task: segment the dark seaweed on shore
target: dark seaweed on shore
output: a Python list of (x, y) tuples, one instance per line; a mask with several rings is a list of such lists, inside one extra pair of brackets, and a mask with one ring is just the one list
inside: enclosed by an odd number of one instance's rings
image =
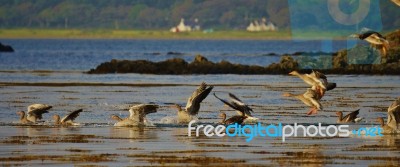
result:
[(145, 60), (116, 60), (114, 59), (109, 62), (105, 62), (87, 72), (89, 74), (124, 73), (159, 74), (177, 75), (198, 74), (286, 74), (291, 71), (296, 70), (303, 72), (309, 72), (312, 68), (327, 74), (363, 74), (396, 75), (400, 74), (400, 31), (395, 31), (386, 36), (390, 43), (391, 47), (386, 56), (381, 56), (378, 51), (368, 46), (358, 45), (353, 48), (339, 51), (335, 53), (325, 53), (321, 54), (311, 53), (298, 53), (282, 55), (281, 59), (279, 63), (273, 63), (265, 67), (261, 66), (236, 64), (224, 60), (220, 62), (212, 62), (198, 54), (193, 61), (189, 63), (180, 58), (174, 58), (159, 62), (153, 62)]

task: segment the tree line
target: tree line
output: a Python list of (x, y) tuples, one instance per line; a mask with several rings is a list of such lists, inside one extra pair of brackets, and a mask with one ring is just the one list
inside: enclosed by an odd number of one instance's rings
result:
[[(290, 9), (288, 1), (282, 0), (173, 0), (67, 0), (0, 0), (0, 28), (93, 28), (116, 29), (167, 29), (178, 24), (182, 17), (188, 24), (193, 23), (198, 18), (198, 24), (204, 28), (225, 29), (244, 29), (252, 21), (264, 18), (272, 22), (281, 29), (289, 29), (291, 24), (290, 15)], [(379, 1), (382, 14), (382, 21), (385, 29), (395, 29), (400, 26), (400, 7), (394, 5), (389, 1)], [(321, 19), (318, 15), (313, 14), (311, 18), (316, 20)], [(304, 10), (306, 17), (308, 11)], [(304, 19), (310, 19), (309, 16)], [(311, 2), (315, 0), (307, 0)]]

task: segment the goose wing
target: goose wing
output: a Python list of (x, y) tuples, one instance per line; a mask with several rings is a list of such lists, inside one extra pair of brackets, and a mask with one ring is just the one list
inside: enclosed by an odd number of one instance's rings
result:
[(318, 109), (322, 109), (322, 105), (320, 103), (317, 99), (318, 97), (317, 98), (317, 93), (313, 90), (309, 88), (308, 88), (306, 92), (303, 94), (304, 98), (305, 98), (310, 101), (313, 105), (315, 107)]
[(379, 34), (380, 36), (380, 34), (374, 31), (369, 30), (365, 30), (367, 31), (362, 32), (359, 37), (362, 41), (363, 40), (369, 37), (374, 34)]
[(34, 116), (38, 119), (42, 119), (42, 114), (47, 113), (49, 112), (47, 111), (53, 107), (45, 104), (33, 104), (29, 106), (28, 105), (28, 110), (27, 114), (30, 115)]
[(194, 91), (192, 95), (188, 100), (185, 108), (187, 112), (192, 115), (196, 115), (198, 112), (200, 108), (200, 104), (209, 94), (212, 91), (213, 87), (214, 86), (211, 86), (207, 87), (207, 85), (204, 81), (198, 88), (196, 91)]
[(352, 122), (356, 119), (358, 114), (359, 114), (359, 110), (361, 110), (360, 109), (356, 110), (350, 113), (345, 116), (344, 116), (342, 120), (344, 120), (346, 122)]
[(82, 113), (83, 109), (80, 109), (73, 111), (67, 115), (62, 118), (61, 121), (61, 122), (74, 121), (79, 115), (81, 111)]
[(238, 110), (245, 113), (247, 115), (251, 116), (251, 112), (253, 112), (253, 110), (247, 105), (238, 98), (238, 97), (231, 93), (229, 93), (229, 97), (232, 99), (232, 103), (236, 103), (239, 108)]
[(222, 102), (227, 105), (233, 109), (238, 110), (240, 111), (240, 107), (235, 103), (226, 101), (226, 100), (220, 98), (214, 93), (213, 95)]
[(147, 115), (148, 114), (157, 112), (158, 107), (159, 107), (158, 105), (150, 104), (138, 104), (140, 105), (136, 105), (132, 106), (129, 110), (130, 114), (130, 116), (128, 117), (133, 118), (136, 116), (143, 117)]
[(326, 74), (325, 76), (322, 72), (321, 74), (321, 72), (312, 70), (311, 76), (321, 79), (323, 79), (327, 80)]

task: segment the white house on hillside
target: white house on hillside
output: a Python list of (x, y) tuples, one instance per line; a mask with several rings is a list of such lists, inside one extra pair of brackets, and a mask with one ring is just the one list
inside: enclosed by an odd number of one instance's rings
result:
[(271, 22), (268, 22), (268, 24), (265, 18), (263, 18), (260, 24), (256, 19), (255, 21), (250, 23), (250, 24), (246, 29), (246, 30), (251, 32), (266, 31), (275, 31), (279, 29)]
[(177, 27), (172, 27), (170, 30), (170, 31), (175, 33), (180, 32), (190, 32), (192, 30), (191, 27), (184, 24), (184, 19), (182, 18), (179, 24), (180, 25), (175, 26)]

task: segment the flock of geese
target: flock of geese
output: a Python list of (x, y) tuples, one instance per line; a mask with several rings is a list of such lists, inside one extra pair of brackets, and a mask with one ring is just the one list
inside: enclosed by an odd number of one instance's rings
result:
[[(323, 107), (320, 101), (327, 91), (333, 90), (336, 86), (336, 83), (330, 83), (325, 75), (317, 71), (313, 71), (309, 74), (301, 74), (295, 71), (288, 73), (301, 79), (310, 86), (303, 94), (282, 93), (284, 97), (292, 97), (298, 99), (310, 108), (306, 115), (317, 114)], [(192, 120), (197, 119), (196, 117), (200, 109), (200, 105), (205, 98), (210, 94), (214, 87), (210, 86), (203, 82), (192, 94), (188, 99), (185, 108), (183, 108), (177, 104), (173, 105), (177, 110), (177, 120), (179, 124), (186, 124)], [(227, 119), (227, 115), (221, 111), (219, 116), (221, 119), (220, 123), (227, 125), (235, 123), (242, 124), (253, 123), (258, 121), (258, 118), (252, 117), (253, 109), (233, 94), (229, 93), (230, 100), (226, 100), (219, 97), (214, 93), (213, 95), (219, 100), (227, 106), (235, 110), (238, 114)], [(157, 112), (159, 106), (154, 104), (140, 104), (132, 106), (129, 110), (130, 114), (127, 118), (121, 118), (115, 114), (111, 115), (111, 118), (117, 122), (113, 126), (132, 126), (147, 125), (146, 115)], [(385, 133), (396, 133), (400, 122), (400, 97), (389, 106), (387, 113), (388, 114), (387, 123), (385, 124), (383, 118), (378, 118), (378, 120)], [(33, 104), (29, 106), (26, 115), (24, 111), (18, 111), (17, 113), (20, 117), (20, 124), (34, 124), (41, 120), (43, 114), (47, 113), (53, 107), (45, 104)], [(71, 112), (61, 119), (59, 115), (54, 115), (53, 117), (55, 125), (62, 125), (66, 126), (73, 125), (80, 125), (72, 121), (84, 110), (80, 109)], [(336, 115), (338, 116), (337, 123), (352, 123), (358, 122), (363, 118), (358, 118), (359, 110), (356, 110), (344, 116), (342, 112), (337, 112)]]
[[(313, 71), (309, 74), (301, 74), (296, 71), (291, 71), (289, 75), (297, 76), (310, 86), (304, 93), (300, 94), (284, 93), (283, 97), (290, 97), (298, 99), (310, 108), (306, 115), (317, 114), (323, 107), (320, 101), (327, 91), (334, 89), (337, 83), (330, 83), (325, 75), (317, 71)], [(203, 82), (192, 94), (188, 99), (185, 108), (177, 104), (172, 107), (177, 108), (177, 122), (181, 124), (187, 123), (196, 118), (199, 111), (201, 102), (209, 95), (214, 87), (210, 86)], [(227, 119), (227, 116), (224, 112), (220, 112), (221, 124), (230, 124), (235, 123), (242, 124), (258, 122), (258, 118), (252, 116), (252, 109), (235, 95), (229, 93), (230, 100), (225, 100), (219, 97), (214, 93), (213, 95), (227, 106), (235, 110), (238, 114)], [(147, 124), (146, 115), (157, 112), (159, 105), (149, 104), (139, 104), (129, 108), (130, 115), (126, 118), (121, 118), (115, 114), (111, 115), (111, 119), (116, 121), (115, 126), (134, 126)], [(382, 35), (377, 32), (365, 29), (359, 34), (353, 34), (349, 36), (364, 40), (371, 44), (371, 47), (380, 50), (383, 59), (385, 57), (390, 46), (388, 41)], [(16, 112), (20, 117), (20, 124), (34, 124), (41, 120), (44, 113), (46, 113), (53, 107), (45, 104), (33, 104), (27, 107), (27, 114), (23, 111)], [(388, 110), (388, 117), (386, 125), (383, 118), (378, 118), (378, 121), (381, 125), (385, 133), (395, 133), (398, 129), (398, 123), (400, 123), (400, 97), (391, 104)], [(53, 115), (54, 125), (80, 125), (72, 121), (84, 110), (80, 109), (72, 112), (62, 118), (58, 115)], [(337, 123), (342, 123), (359, 122), (363, 118), (358, 118), (359, 109), (344, 116), (342, 112), (337, 112), (336, 115), (338, 116)], [(392, 1), (400, 6), (400, 0), (392, 0)]]

